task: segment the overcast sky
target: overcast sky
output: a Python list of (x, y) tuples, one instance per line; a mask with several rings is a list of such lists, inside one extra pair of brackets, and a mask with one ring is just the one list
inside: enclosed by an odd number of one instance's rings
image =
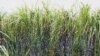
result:
[[(76, 7), (80, 5), (81, 3), (86, 4), (88, 4), (91, 8), (92, 9), (94, 10), (100, 8), (100, 0), (50, 0), (46, 3), (48, 3), (50, 8), (55, 8), (59, 9), (60, 8), (69, 9), (74, 6), (76, 6)], [(17, 8), (21, 8), (20, 7), (25, 5), (26, 4), (29, 8), (40, 7), (41, 9), (42, 5), (42, 0), (0, 0), (0, 9), (1, 11), (10, 12), (17, 10)]]

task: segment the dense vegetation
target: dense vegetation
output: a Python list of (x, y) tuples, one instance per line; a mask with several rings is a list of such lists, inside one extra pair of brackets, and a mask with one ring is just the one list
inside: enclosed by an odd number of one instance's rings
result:
[(37, 9), (33, 10), (27, 8), (23, 8), (18, 11), (17, 13), (13, 13), (9, 15), (6, 15), (1, 13), (0, 16), (0, 56), (100, 56), (100, 10), (94, 12), (96, 13), (91, 13), (90, 10), (91, 9), (87, 6), (83, 6), (80, 10), (80, 12), (76, 14), (75, 15), (68, 11), (62, 10), (56, 10), (52, 11), (47, 8), (45, 8), (42, 10)]

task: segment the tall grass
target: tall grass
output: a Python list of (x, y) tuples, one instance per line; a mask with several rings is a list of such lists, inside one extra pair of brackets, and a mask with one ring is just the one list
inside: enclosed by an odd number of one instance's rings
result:
[[(100, 56), (100, 36), (100, 11), (98, 10), (95, 14), (90, 13), (90, 9), (88, 5), (81, 7), (79, 15), (71, 16), (71, 12), (63, 10), (58, 10), (54, 11), (50, 10), (47, 7), (42, 10), (38, 9), (32, 10), (27, 8), (27, 7), (19, 9), (19, 11), (10, 15), (6, 15), (3, 17), (0, 16), (0, 43), (5, 43), (0, 45), (6, 47), (2, 49), (1, 47), (0, 51), (0, 55), (3, 56)], [(1, 50), (5, 49), (6, 51), (4, 52)], [(4, 41), (1, 41), (1, 37), (2, 39)]]

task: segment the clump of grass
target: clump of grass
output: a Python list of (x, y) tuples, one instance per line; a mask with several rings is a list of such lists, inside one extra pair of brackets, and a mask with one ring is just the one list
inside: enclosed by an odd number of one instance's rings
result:
[[(37, 9), (33, 10), (26, 8), (28, 7), (22, 8), (16, 13), (10, 14), (12, 15), (4, 16), (4, 18), (0, 17), (0, 23), (1, 23), (2, 22), (2, 28), (0, 30), (0, 34), (2, 34), (2, 38), (4, 41), (2, 42), (6, 43), (1, 45), (4, 45), (7, 51), (7, 53), (6, 54), (10, 56), (85, 56), (83, 55), (89, 56), (87, 55), (95, 56), (99, 56), (100, 54), (99, 55), (100, 49), (99, 51), (100, 45), (100, 37), (99, 39), (100, 31), (100, 15), (99, 17), (100, 12), (98, 12), (95, 14), (90, 14), (90, 8), (86, 5), (80, 9), (80, 11), (79, 15), (71, 16), (70, 15), (71, 12), (63, 10), (59, 10), (53, 11), (48, 9), (50, 8), (44, 7), (44, 9), (43, 10)], [(1, 24), (0, 24), (0, 27), (1, 27)], [(2, 31), (1, 30), (2, 29)]]

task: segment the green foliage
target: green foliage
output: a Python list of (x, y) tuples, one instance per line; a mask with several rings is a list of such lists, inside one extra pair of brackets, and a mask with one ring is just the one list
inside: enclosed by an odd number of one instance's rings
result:
[[(82, 55), (85, 55), (80, 53), (85, 53), (85, 50), (89, 44), (94, 34), (96, 39), (95, 44), (95, 52), (94, 50), (95, 56), (99, 56), (100, 50), (99, 51), (100, 45), (100, 12), (99, 10), (96, 14), (91, 15), (89, 6), (85, 5), (80, 10), (80, 11), (79, 15), (76, 15), (72, 17), (70, 16), (70, 12), (68, 11), (60, 10), (52, 11), (45, 7), (44, 10), (37, 9), (33, 10), (31, 10), (25, 7), (26, 8), (22, 8), (16, 13), (14, 13), (10, 15), (2, 17), (2, 20), (0, 16), (0, 22), (2, 21), (2, 26), (1, 25), (0, 23), (0, 28), (1, 26), (2, 28), (2, 32), (0, 29), (0, 34), (2, 34), (3, 38), (5, 43), (3, 47), (1, 46), (0, 45), (1, 50), (3, 51), (6, 56), (27, 56), (31, 55), (40, 56), (55, 56), (56, 54), (56, 49), (58, 46), (61, 40), (61, 39), (66, 38), (62, 41), (66, 41), (63, 43), (65, 44), (71, 44), (71, 48), (70, 46), (69, 49), (66, 47), (65, 46), (67, 45), (64, 45), (64, 47), (65, 49), (62, 51), (68, 54), (67, 50), (71, 49), (70, 51), (72, 52), (71, 55), (76, 56), (74, 55), (79, 56), (79, 52), (81, 56)], [(86, 38), (90, 38), (89, 39), (86, 44)], [(70, 42), (68, 39), (67, 41), (65, 40), (69, 38), (70, 38)], [(69, 41), (68, 43), (66, 42)], [(1, 55), (2, 52), (0, 54)]]

